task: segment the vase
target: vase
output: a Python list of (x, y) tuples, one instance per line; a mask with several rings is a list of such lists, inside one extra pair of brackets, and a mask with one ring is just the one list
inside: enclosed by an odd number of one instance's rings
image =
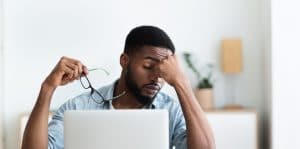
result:
[(204, 89), (196, 89), (195, 91), (195, 95), (199, 103), (203, 110), (208, 111), (208, 110), (212, 110), (214, 109), (213, 94), (213, 89), (211, 88), (206, 88)]

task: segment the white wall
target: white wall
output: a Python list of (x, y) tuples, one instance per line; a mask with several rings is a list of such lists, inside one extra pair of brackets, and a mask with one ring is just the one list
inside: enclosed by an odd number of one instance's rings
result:
[[(97, 76), (92, 79), (98, 87), (118, 77), (120, 69), (118, 62), (119, 56), (123, 49), (125, 37), (129, 30), (138, 25), (147, 24), (156, 25), (164, 29), (172, 38), (178, 51), (192, 51), (202, 61), (212, 61), (218, 66), (220, 40), (225, 37), (241, 37), (244, 43), (245, 69), (238, 79), (237, 86), (237, 101), (246, 106), (257, 108), (259, 112), (263, 113), (264, 93), (264, 87), (262, 83), (264, 79), (264, 60), (263, 56), (264, 44), (264, 38), (263, 5), (263, 1), (259, 0), (213, 0), (207, 1), (192, 0), (188, 1), (160, 0), (145, 1), (135, 0), (126, 1), (120, 0), (103, 1), (91, 0), (54, 0), (50, 1), (42, 0), (6, 0), (4, 4), (5, 12), (4, 63), (5, 84), (4, 105), (6, 148), (12, 149), (17, 147), (18, 119), (21, 113), (30, 111), (36, 99), (41, 83), (61, 56), (65, 55), (78, 58), (89, 66), (101, 66), (106, 68), (112, 73), (110, 77)], [(59, 88), (55, 94), (51, 108), (55, 109), (65, 101), (83, 91), (78, 82)], [(216, 106), (220, 107), (227, 103), (223, 76), (220, 72), (215, 87), (215, 94)], [(194, 80), (193, 74), (188, 74)]]
[(300, 68), (299, 70), (300, 61), (299, 57), (300, 53), (299, 51), (300, 47), (299, 43), (300, 27), (300, 16), (299, 18), (300, 10), (300, 2), (291, 0), (282, 1), (280, 0), (272, 0), (272, 58), (272, 104), (272, 148), (275, 149), (300, 148), (299, 133), (300, 135), (300, 121), (299, 117), (300, 109), (299, 107), (300, 103), (299, 85), (300, 79)]
[(3, 147), (3, 115), (3, 100), (4, 98), (3, 93), (4, 87), (3, 82), (4, 84), (3, 68), (4, 64), (3, 66), (4, 59), (3, 61), (3, 9), (2, 0), (0, 0), (0, 149), (4, 148)]

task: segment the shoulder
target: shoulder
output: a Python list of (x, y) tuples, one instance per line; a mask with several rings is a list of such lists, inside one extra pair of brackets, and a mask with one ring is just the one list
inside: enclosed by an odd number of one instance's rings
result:
[[(93, 101), (91, 98), (91, 94), (90, 90), (89, 90), (74, 97), (65, 102), (65, 103), (58, 109), (63, 111), (68, 110), (76, 110), (93, 109), (99, 108), (102, 106), (97, 103), (93, 102)], [(110, 95), (112, 89), (112, 85), (106, 85), (96, 90), (98, 91), (105, 97), (109, 96), (109, 93)]]

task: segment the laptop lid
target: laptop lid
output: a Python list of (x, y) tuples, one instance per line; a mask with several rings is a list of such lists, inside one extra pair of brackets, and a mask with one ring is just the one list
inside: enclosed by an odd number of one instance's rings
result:
[(64, 121), (64, 137), (65, 149), (138, 149), (169, 149), (169, 125), (168, 110), (98, 110), (96, 111), (66, 111)]

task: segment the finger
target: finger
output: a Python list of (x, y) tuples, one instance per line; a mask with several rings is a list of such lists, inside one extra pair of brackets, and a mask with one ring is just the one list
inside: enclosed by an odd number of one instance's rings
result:
[(169, 56), (166, 56), (160, 59), (160, 63), (164, 63), (165, 61), (169, 59)]
[(79, 75), (79, 78), (82, 73), (87, 74), (88, 74), (88, 70), (87, 70), (86, 66), (83, 65), (80, 61), (75, 59), (69, 58), (69, 60), (72, 64), (76, 65), (78, 69), (78, 74), (79, 72), (78, 77)]
[(77, 61), (76, 65), (78, 68), (78, 73), (81, 75), (83, 71), (83, 67), (82, 63), (78, 62)]
[(73, 64), (71, 64), (73, 69), (74, 75), (74, 76), (72, 77), (77, 78), (80, 76), (79, 70), (79, 67), (77, 65)]
[(72, 69), (73, 68), (67, 65), (65, 65), (64, 68), (63, 68), (65, 73), (69, 79), (73, 78), (74, 74), (74, 70)]
[(83, 64), (79, 61), (75, 61), (75, 65), (77, 66), (78, 70), (79, 76), (82, 74), (83, 70)]
[(158, 64), (157, 66), (156, 64), (153, 70), (153, 72), (155, 75), (159, 75), (160, 77), (161, 70), (161, 66), (160, 65), (162, 64)]
[(177, 58), (177, 56), (176, 55), (172, 53), (172, 54), (169, 55), (162, 60), (162, 61), (167, 60), (171, 59), (170, 60), (170, 61), (174, 61), (172, 60), (178, 61)]
[(83, 71), (84, 75), (88, 75), (88, 68), (87, 67), (83, 65)]
[(169, 57), (170, 56), (165, 56), (161, 61), (167, 60)]
[(72, 58), (64, 57), (62, 58), (64, 59), (66, 64), (73, 64), (77, 66), (80, 74), (81, 72), (82, 74), (83, 65), (80, 61)]
[(82, 63), (80, 61), (72, 58), (67, 57), (63, 57), (65, 58), (67, 62), (75, 64), (78, 63)]
[(79, 79), (82, 73), (82, 64), (80, 62), (76, 62), (76, 64), (70, 63), (69, 63), (66, 65), (74, 70), (74, 77), (77, 79)]
[(72, 70), (72, 78), (75, 77), (77, 77), (77, 72), (78, 74), (77, 69), (76, 67), (78, 67), (74, 64), (70, 63), (66, 63), (66, 66)]
[(165, 55), (160, 54), (158, 55), (162, 57), (162, 58), (158, 60), (161, 62), (168, 59), (173, 56), (175, 55), (173, 53), (169, 53)]
[(76, 79), (80, 76), (79, 69), (78, 67), (75, 67), (74, 74), (73, 78), (74, 77)]
[(82, 74), (86, 75), (88, 74), (88, 70), (86, 66), (85, 66), (78, 60), (72, 58), (66, 57), (65, 56), (61, 58), (61, 63), (65, 64), (66, 66), (67, 67), (73, 71), (71, 72), (69, 71), (67, 75), (70, 80), (67, 81), (69, 81), (77, 79), (81, 79), (80, 78)]
[(164, 56), (163, 57), (170, 55), (174, 55), (174, 53), (172, 51), (168, 50), (164, 50), (162, 51), (154, 53), (160, 56)]

